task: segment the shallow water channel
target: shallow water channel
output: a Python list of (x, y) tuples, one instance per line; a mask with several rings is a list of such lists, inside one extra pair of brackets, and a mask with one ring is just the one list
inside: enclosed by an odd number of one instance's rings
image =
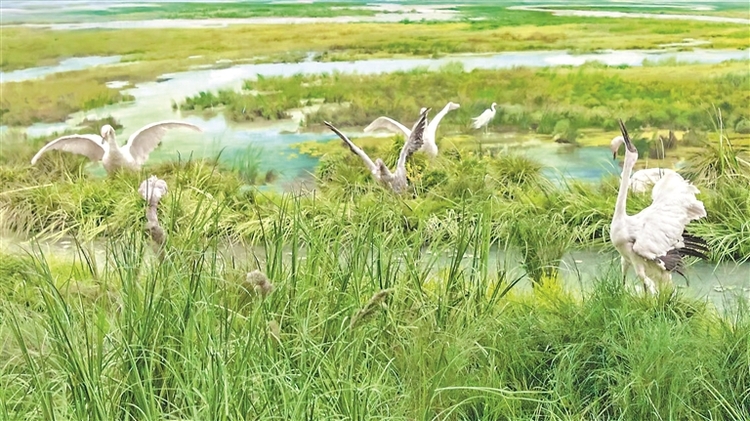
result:
[[(733, 311), (739, 299), (750, 299), (750, 262), (741, 264), (727, 262), (718, 264), (698, 261), (687, 267), (684, 278), (676, 274), (672, 278), (677, 288), (687, 296), (708, 301), (721, 311)], [(600, 277), (609, 276), (619, 276), (619, 257), (613, 252), (606, 252), (594, 250), (576, 250), (565, 255), (560, 266), (560, 272), (566, 289), (577, 294), (590, 290)], [(34, 244), (27, 240), (19, 237), (6, 235), (0, 238), (0, 249), (5, 252), (16, 253), (26, 253), (36, 249), (37, 245), (46, 257), (53, 256), (57, 260), (70, 261), (80, 258), (73, 242), (69, 239), (54, 241), (45, 241)], [(505, 270), (509, 281), (524, 275), (521, 265), (521, 254), (516, 250), (507, 251), (493, 246), (490, 251), (486, 270), (490, 274)], [(264, 248), (233, 245), (226, 245), (219, 252), (223, 259), (234, 259), (239, 268), (245, 265), (252, 266), (257, 259), (263, 264), (265, 260)], [(433, 273), (449, 267), (455, 258), (455, 251), (449, 250), (434, 252), (424, 249), (421, 254), (419, 265), (430, 266)], [(84, 246), (89, 249), (93, 247), (99, 268), (104, 267), (107, 257), (103, 244), (95, 243)], [(634, 293), (642, 293), (641, 285), (632, 272), (628, 273), (627, 288)], [(520, 290), (530, 291), (532, 287), (531, 280), (526, 277), (513, 288)], [(472, 253), (467, 253), (461, 260), (462, 267), (469, 269), (473, 257)], [(284, 264), (291, 263), (291, 252), (287, 251), (284, 255)], [(303, 249), (297, 258), (301, 260), (306, 259)]]

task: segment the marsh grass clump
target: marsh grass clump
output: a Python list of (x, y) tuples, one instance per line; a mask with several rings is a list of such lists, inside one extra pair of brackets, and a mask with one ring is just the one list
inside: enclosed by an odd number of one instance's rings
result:
[(531, 207), (514, 214), (508, 224), (508, 243), (520, 249), (523, 259), (522, 266), (533, 281), (535, 285), (540, 285), (548, 281), (557, 281), (559, 274), (559, 265), (563, 256), (572, 247), (575, 237), (574, 230), (563, 222), (559, 215), (535, 207)]
[(719, 131), (719, 137), (718, 142), (704, 141), (702, 151), (693, 153), (687, 160), (687, 164), (684, 172), (687, 177), (697, 183), (709, 187), (713, 187), (729, 179), (735, 179), (741, 182), (750, 183), (750, 156), (747, 151), (733, 145), (725, 136), (723, 131)]

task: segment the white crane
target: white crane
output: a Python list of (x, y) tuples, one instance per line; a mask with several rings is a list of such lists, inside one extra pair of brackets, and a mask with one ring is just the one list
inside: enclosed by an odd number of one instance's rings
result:
[[(448, 102), (444, 108), (439, 112), (435, 116), (428, 124), (424, 132), (423, 139), (423, 144), (420, 150), (424, 151), (427, 155), (433, 158), (437, 156), (438, 152), (438, 148), (436, 142), (436, 134), (438, 126), (444, 116), (450, 111), (460, 108), (460, 104)], [(376, 119), (364, 129), (365, 134), (378, 129), (385, 129), (394, 132), (403, 134), (408, 139), (412, 131), (402, 124), (388, 117), (382, 116)]]
[[(667, 174), (671, 174), (680, 175), (675, 171), (670, 169), (658, 168), (649, 168), (634, 172), (630, 178), (630, 183), (629, 188), (634, 193), (644, 193), (647, 191), (648, 187), (653, 185)], [(616, 136), (611, 140), (610, 148), (613, 153), (613, 159), (616, 159), (617, 153), (624, 140), (623, 136)]]
[(177, 121), (160, 121), (145, 126), (133, 133), (123, 147), (118, 146), (115, 139), (115, 129), (110, 125), (104, 125), (101, 129), (101, 135), (88, 134), (70, 135), (58, 138), (46, 144), (31, 160), (32, 166), (47, 150), (60, 150), (83, 155), (94, 161), (101, 161), (108, 175), (120, 169), (139, 170), (150, 154), (158, 145), (168, 129), (179, 128), (188, 128), (195, 131), (203, 131), (197, 126), (189, 123)]
[(155, 246), (155, 250), (162, 260), (164, 256), (163, 246), (166, 240), (166, 235), (158, 220), (157, 207), (160, 201), (168, 192), (168, 187), (165, 181), (153, 175), (141, 183), (138, 190), (139, 193), (147, 203), (146, 218), (148, 222), (146, 228)]
[(689, 222), (705, 217), (706, 213), (703, 203), (694, 196), (700, 192), (696, 187), (675, 173), (668, 173), (655, 184), (652, 193), (652, 204), (635, 215), (626, 215), (626, 203), (631, 172), (638, 158), (638, 152), (630, 140), (623, 121), (618, 120), (626, 149), (621, 181), (610, 229), (611, 242), (621, 255), (622, 272), (624, 277), (629, 267), (633, 266), (636, 274), (643, 282), (645, 291), (655, 294), (657, 290), (655, 282), (671, 284), (671, 272), (682, 274), (683, 264), (682, 259), (686, 256), (707, 258), (708, 247), (704, 239), (685, 233), (685, 228)]
[(352, 141), (329, 122), (325, 121), (324, 124), (340, 137), (354, 154), (358, 155), (364, 162), (375, 179), (388, 186), (396, 193), (401, 193), (405, 191), (408, 186), (406, 170), (405, 164), (407, 159), (423, 145), (423, 136), (427, 123), (427, 113), (431, 110), (428, 108), (422, 108), (419, 118), (413, 127), (399, 155), (395, 170), (393, 174), (379, 157), (374, 163), (363, 150), (355, 145)]
[(483, 126), (485, 127), (485, 134), (487, 133), (488, 125), (491, 120), (495, 117), (496, 112), (495, 108), (497, 104), (493, 102), (490, 108), (486, 110), (479, 116), (472, 119), (472, 127), (477, 130)]

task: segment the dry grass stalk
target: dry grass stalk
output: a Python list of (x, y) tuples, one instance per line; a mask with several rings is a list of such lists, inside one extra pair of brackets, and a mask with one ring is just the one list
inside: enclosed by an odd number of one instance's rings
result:
[(352, 317), (350, 324), (350, 328), (354, 328), (358, 324), (363, 321), (370, 316), (375, 313), (378, 308), (386, 308), (384, 301), (389, 294), (394, 291), (391, 289), (386, 289), (375, 293), (365, 306)]

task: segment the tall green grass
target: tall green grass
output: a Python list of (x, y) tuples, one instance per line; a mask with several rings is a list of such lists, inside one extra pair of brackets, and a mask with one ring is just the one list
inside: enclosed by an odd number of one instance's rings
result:
[[(750, 327), (745, 305), (726, 318), (705, 304), (680, 297), (643, 298), (624, 292), (618, 275), (603, 271), (593, 291), (577, 298), (547, 282), (529, 294), (514, 291), (515, 278), (489, 264), (493, 226), (480, 209), (465, 206), (456, 214), (461, 221), (474, 220), (476, 224), (460, 224), (460, 236), (429, 247), (435, 253), (451, 249), (456, 255), (441, 263), (420, 249), (425, 227), (408, 232), (379, 233), (379, 224), (393, 219), (392, 206), (361, 207), (357, 223), (347, 223), (351, 205), (316, 200), (306, 205), (298, 198), (287, 196), (258, 222), (264, 234), (260, 256), (240, 259), (223, 249), (224, 235), (204, 236), (204, 231), (219, 232), (226, 207), (205, 202), (192, 213), (188, 230), (170, 223), (166, 255), (161, 262), (147, 249), (145, 234), (135, 220), (101, 244), (108, 258), (94, 270), (86, 246), (78, 246), (80, 281), (72, 281), (37, 248), (26, 257), (4, 256), (3, 277), (11, 271), (39, 304), (34, 308), (4, 294), (0, 303), (0, 413), (4, 419), (374, 419), (651, 419), (701, 419), (732, 420), (750, 417)], [(256, 269), (263, 271), (275, 288), (266, 298), (248, 293), (244, 273)], [(183, 216), (175, 202), (166, 201), (159, 219), (179, 222)], [(174, 182), (167, 197), (186, 198), (193, 189)], [(81, 283), (98, 293), (81, 294)], [(320, 219), (316, 215), (331, 212), (334, 218)]]

